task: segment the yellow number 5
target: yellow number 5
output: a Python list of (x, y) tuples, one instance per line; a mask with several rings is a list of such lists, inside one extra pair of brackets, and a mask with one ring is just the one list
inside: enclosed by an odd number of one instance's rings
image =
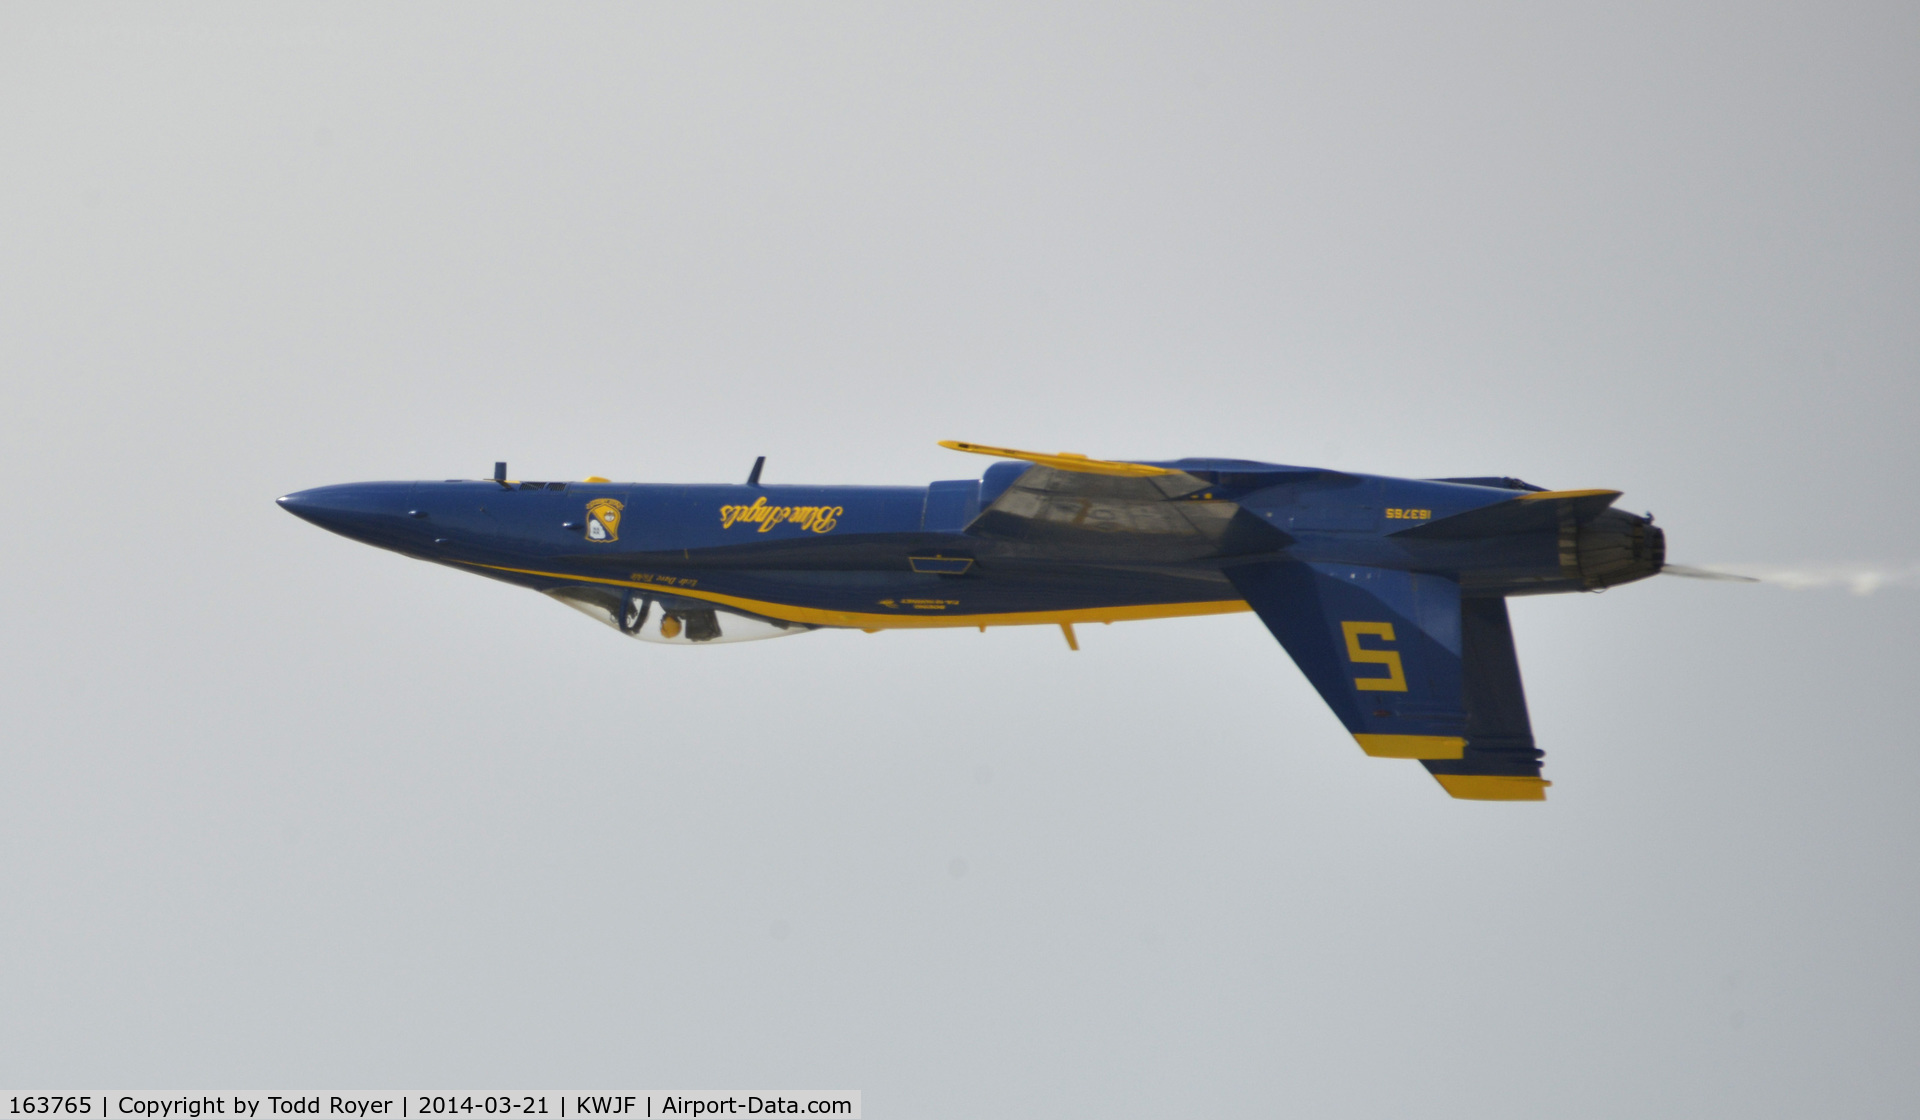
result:
[(1389, 691), (1404, 692), (1408, 690), (1401, 659), (1398, 651), (1367, 649), (1362, 647), (1359, 640), (1362, 635), (1373, 635), (1386, 642), (1395, 641), (1394, 631), (1391, 623), (1346, 621), (1341, 623), (1349, 659), (1356, 664), (1384, 664), (1388, 670), (1387, 677), (1359, 677), (1354, 679), (1355, 688), (1362, 691)]

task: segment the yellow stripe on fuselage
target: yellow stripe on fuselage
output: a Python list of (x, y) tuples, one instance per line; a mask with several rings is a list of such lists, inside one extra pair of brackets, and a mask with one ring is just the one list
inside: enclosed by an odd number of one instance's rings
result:
[(732, 607), (777, 620), (812, 625), (873, 630), (903, 628), (972, 627), (1076, 623), (1097, 623), (1211, 615), (1249, 611), (1249, 604), (1239, 599), (1067, 609), (1054, 611), (896, 615), (827, 610), (746, 598), (694, 588), (459, 561), (469, 566), (519, 574), (648, 590), (661, 594), (706, 601)]

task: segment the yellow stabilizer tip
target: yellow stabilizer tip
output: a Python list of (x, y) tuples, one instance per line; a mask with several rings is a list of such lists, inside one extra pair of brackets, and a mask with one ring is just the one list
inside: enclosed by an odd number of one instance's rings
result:
[(1355, 734), (1354, 737), (1367, 755), (1372, 757), (1410, 759), (1455, 760), (1462, 758), (1466, 742), (1465, 738), (1441, 736), (1375, 734)]
[(1582, 489), (1580, 490), (1543, 491), (1522, 494), (1518, 500), (1525, 501), (1534, 501), (1556, 499), (1573, 499), (1605, 496), (1611, 498), (1619, 498), (1623, 492), (1609, 489)]
[(950, 449), (970, 453), (1024, 460), (1059, 470), (1124, 477), (1146, 477), (1179, 474), (1175, 470), (1143, 464), (1093, 459), (1073, 453), (1048, 454), (982, 445), (961, 441), (941, 440), (938, 445)]
[(1435, 778), (1451, 796), (1457, 799), (1499, 801), (1542, 801), (1546, 799), (1545, 789), (1552, 782), (1538, 777), (1528, 776), (1435, 774)]
[(583, 483), (605, 484), (611, 481), (607, 478), (595, 475), (582, 479)]

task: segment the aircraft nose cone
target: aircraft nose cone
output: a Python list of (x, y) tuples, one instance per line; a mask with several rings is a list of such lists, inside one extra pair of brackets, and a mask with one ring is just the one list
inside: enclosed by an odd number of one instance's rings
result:
[(371, 543), (384, 543), (386, 538), (400, 536), (408, 526), (407, 505), (412, 488), (411, 483), (363, 483), (317, 487), (285, 495), (277, 499), (277, 504), (289, 513), (328, 530)]
[(287, 494), (276, 499), (277, 504), (288, 512), (307, 520), (313, 520), (313, 515), (319, 505), (313, 497), (314, 491), (309, 490)]
[(291, 493), (277, 499), (277, 504), (288, 512), (310, 522), (332, 528), (359, 515), (373, 512), (355, 486), (324, 486)]

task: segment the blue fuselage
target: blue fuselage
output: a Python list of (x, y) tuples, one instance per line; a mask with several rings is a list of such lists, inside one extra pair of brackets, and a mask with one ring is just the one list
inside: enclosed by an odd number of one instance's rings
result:
[(1086, 532), (1035, 543), (979, 533), (978, 519), (1025, 469), (1024, 463), (995, 464), (984, 477), (912, 487), (690, 485), (477, 481), (359, 483), (315, 488), (279, 499), (291, 513), (364, 543), (619, 611), (617, 596), (654, 598), (665, 611), (711, 608), (797, 627), (882, 628), (1103, 621), (1227, 612), (1248, 609), (1223, 572), (1230, 565), (1275, 558), (1443, 573), (1477, 596), (1581, 590), (1595, 585), (1568, 562), (1568, 535), (1552, 523), (1494, 524), (1491, 532), (1405, 535), (1461, 513), (1512, 501), (1524, 485), (1501, 479), (1449, 481), (1408, 480), (1227, 460), (1184, 460), (1166, 463), (1213, 486), (1193, 499), (1224, 519), (1225, 532), (1205, 542)]

